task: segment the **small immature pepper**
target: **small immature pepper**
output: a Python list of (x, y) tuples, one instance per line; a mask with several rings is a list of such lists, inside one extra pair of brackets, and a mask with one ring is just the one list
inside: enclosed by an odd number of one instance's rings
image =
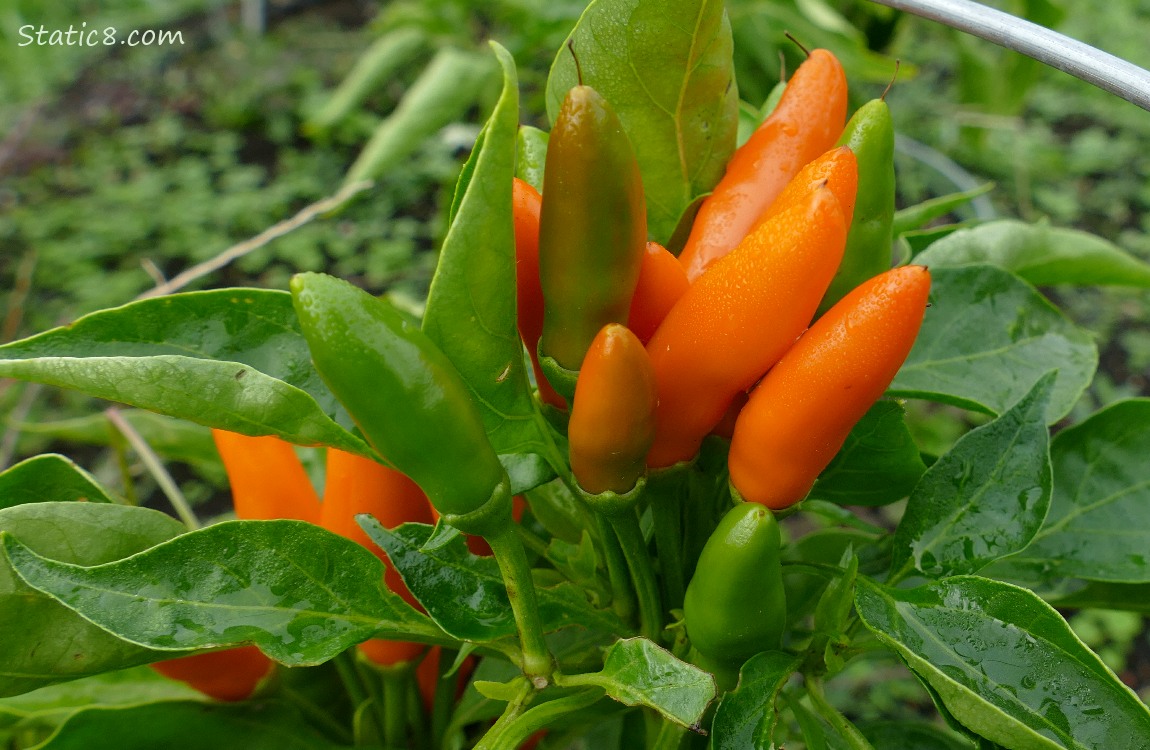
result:
[(643, 257), (638, 281), (630, 307), (627, 326), (644, 344), (648, 342), (670, 310), (686, 291), (690, 284), (683, 268), (676, 257), (656, 242), (648, 242)]
[(538, 343), (543, 331), (544, 305), (539, 275), (539, 228), (542, 198), (533, 186), (522, 180), (513, 178), (513, 213), (516, 253), (517, 299), (517, 325), (521, 338), (529, 353), (540, 397), (543, 402), (561, 410), (566, 410), (566, 403), (554, 390), (544, 376), (539, 364)]
[(545, 171), (546, 189), (542, 202), (539, 242), (540, 280), (546, 309), (539, 352), (570, 372), (578, 369), (593, 338), (606, 323), (626, 323), (646, 244), (646, 209), (638, 162), (621, 123), (605, 99), (589, 86), (581, 85), (570, 89), (556, 118), (549, 140)]
[[(368, 513), (389, 530), (405, 522), (432, 523), (432, 516), (426, 496), (417, 484), (401, 473), (369, 459), (334, 448), (328, 448), (325, 485), (321, 524), (324, 528), (357, 542), (377, 555), (385, 563), (385, 581), (389, 589), (414, 606), (418, 606), (396, 569), (355, 520), (357, 514)], [(383, 639), (372, 639), (358, 645), (359, 651), (376, 665), (388, 666), (415, 660), (424, 649), (424, 645)]]
[(920, 266), (905, 266), (888, 271), (860, 285), (811, 326), (755, 388), (737, 420), (729, 456), (730, 480), (745, 500), (782, 510), (802, 500), (844, 443), (852, 428), (888, 387), (913, 346), (927, 306), (930, 283), (929, 270)]
[(843, 212), (831, 190), (823, 186), (764, 224), (692, 285), (666, 317), (647, 347), (655, 374), (659, 398), (656, 413), (656, 437), (646, 463), (658, 469), (694, 458), (704, 437), (717, 425), (738, 393), (747, 390), (782, 356), (808, 324), (841, 258), (847, 232)]
[(647, 353), (639, 339), (624, 326), (612, 323), (602, 328), (584, 358), (578, 379), (568, 432), (571, 467), (579, 486), (586, 492), (593, 495), (610, 492), (622, 495), (632, 490), (645, 471), (645, 457), (654, 437), (655, 381)]
[(842, 131), (846, 119), (847, 81), (841, 65), (830, 51), (816, 48), (797, 69), (772, 113), (733, 155), (722, 179), (702, 205), (683, 251), (679, 257), (692, 283), (714, 262), (728, 253), (747, 235), (791, 179), (806, 164), (832, 147)]

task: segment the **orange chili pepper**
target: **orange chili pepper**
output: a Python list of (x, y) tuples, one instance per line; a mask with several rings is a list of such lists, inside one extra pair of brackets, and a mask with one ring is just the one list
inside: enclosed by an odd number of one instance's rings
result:
[(885, 391), (910, 352), (920, 327), (928, 301), (930, 274), (924, 266), (905, 266), (880, 274), (851, 291), (816, 322), (780, 360), (753, 391), (736, 424), (729, 457), (731, 482), (746, 501), (759, 502), (777, 511), (804, 499), (818, 476), (838, 452), (854, 425)]
[(292, 445), (274, 436), (253, 437), (214, 428), (212, 434), (227, 473), (233, 496), (233, 503), (237, 517), (246, 520), (293, 519), (319, 524), (320, 502), (308, 476)]
[[(385, 581), (389, 589), (403, 597), (411, 605), (418, 606), (396, 569), (355, 520), (357, 514), (366, 513), (372, 515), (386, 528), (392, 528), (406, 522), (432, 523), (429, 500), (417, 484), (402, 473), (366, 458), (333, 448), (328, 448), (325, 489), (320, 524), (325, 528), (359, 543), (374, 552), (385, 564)], [(375, 664), (386, 666), (414, 660), (424, 649), (424, 645), (381, 639), (372, 639), (358, 645), (360, 652)]]
[(831, 52), (816, 48), (799, 67), (786, 87), (777, 107), (743, 146), (734, 153), (721, 180), (701, 207), (683, 251), (679, 257), (692, 284), (713, 263), (737, 246), (792, 178), (802, 167), (834, 145), (845, 126), (847, 103), (847, 81), (841, 65)]
[(204, 694), (219, 701), (232, 702), (249, 699), (271, 677), (276, 665), (255, 646), (240, 647), (191, 655), (152, 664), (152, 668), (166, 677), (184, 682)]
[(529, 353), (540, 397), (543, 402), (561, 410), (567, 410), (566, 402), (552, 387), (543, 374), (538, 361), (538, 343), (543, 331), (544, 302), (539, 273), (539, 225), (542, 198), (532, 185), (513, 177), (513, 210), (516, 256), (517, 300), (517, 324), (520, 336)]
[(692, 285), (667, 316), (647, 347), (656, 377), (659, 401), (656, 411), (656, 438), (646, 460), (650, 467), (663, 467), (693, 458), (706, 434), (719, 422), (738, 392), (748, 390), (783, 354), (808, 325), (842, 257), (847, 229), (842, 210), (832, 192), (823, 186), (764, 224)]
[(824, 185), (834, 194), (842, 209), (848, 228), (851, 224), (857, 195), (858, 177), (857, 160), (854, 153), (845, 145), (827, 151), (803, 167), (789, 182), (772, 204), (756, 222), (756, 228), (787, 208), (804, 199), (810, 193)]
[(643, 257), (636, 289), (630, 307), (627, 327), (643, 344), (647, 343), (670, 310), (690, 285), (683, 267), (675, 256), (658, 243), (648, 241)]

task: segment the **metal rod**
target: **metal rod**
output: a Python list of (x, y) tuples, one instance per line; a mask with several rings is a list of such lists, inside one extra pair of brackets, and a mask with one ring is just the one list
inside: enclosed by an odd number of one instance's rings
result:
[(935, 21), (1026, 55), (1114, 94), (1146, 110), (1150, 110), (1150, 72), (1120, 58), (1031, 22), (969, 0), (870, 0), (876, 3), (907, 12)]

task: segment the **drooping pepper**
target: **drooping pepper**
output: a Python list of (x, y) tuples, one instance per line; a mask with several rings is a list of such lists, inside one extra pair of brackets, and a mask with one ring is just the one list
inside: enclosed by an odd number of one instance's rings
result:
[(446, 356), (422, 333), (389, 304), (341, 280), (323, 274), (307, 273), (294, 276), (291, 283), (294, 305), (317, 370), (377, 452), (398, 470), (417, 482), (447, 522), (468, 533), (484, 535), (504, 530), (511, 521), (510, 482), (486, 435), (478, 409), (462, 379)]
[(517, 325), (520, 336), (529, 353), (541, 401), (558, 409), (566, 410), (566, 402), (553, 389), (541, 371), (538, 355), (538, 343), (543, 331), (544, 303), (539, 274), (539, 229), (542, 198), (535, 188), (523, 180), (513, 178), (513, 212), (516, 254), (517, 299)]
[(755, 224), (755, 229), (777, 214), (803, 200), (812, 192), (825, 185), (835, 196), (842, 208), (847, 227), (852, 226), (859, 176), (856, 156), (849, 147), (840, 146), (829, 150), (807, 164), (788, 183), (776, 199)]
[(656, 438), (647, 459), (648, 467), (664, 467), (693, 458), (706, 434), (719, 422), (738, 392), (748, 390), (785, 352), (808, 324), (841, 258), (846, 235), (844, 214), (832, 192), (824, 186), (767, 222), (696, 281), (672, 309), (647, 347), (656, 377), (659, 398), (656, 414)]
[(887, 388), (910, 351), (919, 330), (928, 301), (930, 274), (924, 266), (905, 266), (888, 271), (860, 285), (822, 316), (769, 371), (752, 393), (736, 423), (729, 456), (731, 482), (745, 500), (781, 510), (802, 500), (843, 444), (852, 428)]
[(842, 262), (819, 308), (818, 314), (822, 315), (835, 303), (858, 285), (890, 268), (892, 256), (892, 229), (895, 206), (894, 132), (890, 110), (883, 99), (875, 99), (861, 106), (849, 120), (838, 145), (849, 147), (858, 159), (858, 184), (866, 189), (858, 189), (854, 220), (851, 224)]
[(608, 492), (623, 495), (631, 491), (645, 471), (645, 458), (654, 436), (655, 382), (648, 355), (639, 339), (624, 326), (612, 324), (603, 327), (592, 343), (583, 361), (578, 380), (568, 430), (569, 452), (572, 471), (580, 487), (592, 496)]
[(737, 671), (745, 660), (758, 652), (779, 648), (786, 621), (786, 606), (780, 559), (781, 535), (775, 515), (761, 505), (741, 502), (725, 514), (703, 548), (684, 600), (684, 619), (691, 646), (721, 671)]
[(644, 345), (648, 342), (670, 310), (690, 285), (683, 268), (676, 257), (657, 242), (648, 242), (642, 260), (639, 277), (629, 310), (627, 326)]
[[(550, 136), (545, 169), (546, 190), (542, 202), (539, 239), (540, 275), (545, 311), (540, 353), (570, 374), (577, 371), (592, 340), (605, 324), (626, 323), (646, 244), (646, 211), (638, 161), (621, 123), (605, 99), (589, 86), (579, 85), (570, 89), (558, 114)], [(551, 384), (568, 399), (573, 395), (572, 379), (556, 372)], [(544, 359), (544, 372), (554, 375)]]
[(321, 508), (319, 498), (292, 445), (274, 436), (253, 437), (219, 429), (212, 429), (212, 435), (228, 476), (237, 518), (247, 520), (292, 519), (319, 524)]
[[(389, 589), (398, 594), (413, 606), (417, 604), (398, 572), (385, 555), (356, 522), (355, 515), (362, 513), (370, 514), (389, 530), (405, 522), (432, 523), (432, 517), (426, 496), (416, 484), (402, 473), (366, 458), (330, 447), (327, 452), (325, 487), (320, 524), (328, 530), (353, 540), (375, 553), (385, 564), (385, 582)], [(383, 639), (372, 639), (359, 644), (358, 651), (374, 664), (388, 666), (414, 661), (424, 650), (424, 645)]]
[(723, 177), (701, 207), (683, 251), (679, 257), (692, 283), (713, 263), (738, 245), (791, 179), (806, 164), (829, 149), (839, 137), (846, 119), (847, 81), (841, 65), (830, 51), (816, 48), (797, 69), (772, 113), (731, 158)]
[(153, 669), (166, 677), (186, 683), (201, 693), (219, 701), (232, 702), (247, 700), (257, 693), (271, 679), (277, 665), (254, 646), (239, 647), (190, 655), (152, 664)]

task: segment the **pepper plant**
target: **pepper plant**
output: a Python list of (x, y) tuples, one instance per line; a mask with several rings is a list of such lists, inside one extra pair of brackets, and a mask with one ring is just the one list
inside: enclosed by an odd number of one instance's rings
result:
[[(1097, 367), (1096, 343), (1046, 299), (1039, 286), (1085, 283), (1150, 287), (1150, 268), (1102, 239), (1042, 226), (995, 224), (914, 234), (954, 199), (894, 213), (891, 125), (885, 102), (868, 103), (846, 124), (845, 72), (831, 50), (814, 50), (737, 151), (739, 116), (730, 24), (719, 1), (595, 0), (558, 51), (546, 86), (553, 133), (521, 127), (516, 65), (495, 43), (503, 90), (461, 175), (423, 318), (328, 274), (299, 274), (287, 290), (223, 289), (142, 300), (0, 347), (0, 375), (62, 387), (212, 427), (231, 480), (239, 519), (203, 526), (125, 503), (61, 455), (36, 456), (0, 474), (0, 727), (13, 748), (127, 747), (628, 748), (1134, 748), (1150, 745), (1150, 710), (1072, 631), (1056, 606), (1146, 610), (1150, 401), (1126, 399), (1076, 423), (1066, 421)], [(939, 718), (930, 724), (899, 713), (884, 721), (835, 690), (892, 664)], [(937, 456), (915, 445), (909, 399), (977, 413), (981, 423)], [(327, 477), (319, 496), (292, 446), (325, 447)], [(760, 167), (770, 172), (772, 199), (757, 193)]]

